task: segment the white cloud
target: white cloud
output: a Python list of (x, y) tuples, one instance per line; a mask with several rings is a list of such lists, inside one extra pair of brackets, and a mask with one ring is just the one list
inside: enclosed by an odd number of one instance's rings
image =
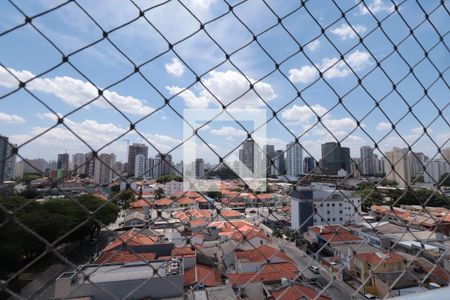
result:
[[(319, 70), (324, 73), (325, 79), (340, 78), (345, 77), (352, 73), (347, 64), (355, 71), (361, 70), (372, 63), (369, 52), (356, 50), (345, 57), (345, 62), (336, 58), (323, 58), (321, 62), (316, 65)], [(298, 69), (293, 69), (289, 70), (289, 79), (294, 83), (300, 82), (306, 84), (310, 83), (318, 77), (318, 72), (314, 66), (306, 65)]]
[(180, 93), (181, 94), (177, 95), (183, 99), (186, 106), (190, 108), (206, 108), (209, 106), (210, 100), (208, 97), (204, 96), (197, 96), (190, 90), (186, 90), (182, 91), (183, 89), (179, 87), (175, 86), (168, 86), (170, 87), (166, 87), (170, 94), (173, 95)]
[[(415, 127), (417, 128), (412, 128), (411, 131), (413, 134), (418, 135), (422, 135), (424, 132), (423, 127)], [(430, 129), (429, 127), (427, 130), (427, 133), (431, 133), (432, 131), (431, 127)]]
[(181, 61), (177, 58), (172, 58), (171, 62), (165, 64), (165, 68), (168, 73), (177, 77), (181, 77), (183, 75), (184, 71), (184, 66)]
[(357, 33), (360, 35), (366, 32), (367, 30), (366, 26), (360, 25), (356, 25), (348, 26), (350, 25), (344, 23), (337, 27), (331, 30), (331, 33), (341, 38), (342, 40), (353, 39), (357, 37)]
[[(186, 106), (193, 108), (204, 108), (208, 107), (210, 103), (217, 103), (216, 98), (224, 104), (228, 105), (228, 104), (233, 101), (233, 107), (243, 107), (256, 108), (264, 105), (263, 103), (255, 92), (255, 91), (266, 101), (270, 101), (274, 99), (276, 95), (271, 85), (264, 82), (255, 83), (254, 79), (247, 77), (248, 81), (243, 75), (237, 72), (228, 70), (224, 72), (212, 71), (209, 73), (207, 78), (202, 80), (207, 89), (200, 87), (200, 91), (198, 96), (188, 89), (179, 95), (184, 101)], [(182, 90), (182, 88), (174, 86), (167, 87), (167, 88), (172, 96)], [(254, 90), (249, 90), (250, 86), (249, 81), (254, 85)]]
[(317, 39), (313, 41), (306, 46), (306, 47), (309, 51), (313, 51), (319, 48), (320, 44), (320, 41)]
[(367, 7), (362, 2), (359, 6), (359, 14), (364, 15), (369, 14), (368, 8), (373, 14), (376, 14), (380, 12), (385, 12), (389, 13), (393, 11), (394, 9), (394, 5), (390, 3), (387, 3), (382, 0), (373, 0), (371, 3), (367, 4), (366, 3)]
[[(27, 88), (32, 91), (36, 91), (51, 94), (61, 100), (65, 103), (72, 106), (77, 107), (85, 104), (98, 96), (98, 91), (95, 86), (88, 82), (77, 79), (67, 76), (58, 76), (51, 78), (36, 78), (26, 84)], [(146, 101), (129, 96), (124, 96), (112, 91), (106, 90), (102, 93), (110, 102), (123, 112), (139, 115), (145, 115), (151, 113), (154, 109), (144, 103)], [(3, 68), (0, 68), (0, 86), (8, 88), (15, 88), (20, 83)], [(27, 70), (20, 71), (9, 68), (7, 69), (22, 81), (26, 81), (36, 76)], [(96, 99), (91, 105), (103, 108), (113, 108), (102, 99)]]
[(380, 122), (376, 127), (377, 130), (383, 131), (388, 130), (392, 128), (392, 125), (390, 123), (386, 122)]
[(208, 10), (210, 8), (211, 4), (215, 2), (217, 0), (190, 0), (191, 5), (201, 10)]
[(0, 112), (0, 123), (13, 124), (22, 124), (26, 122), (26, 121), (24, 118), (14, 114), (9, 114)]
[(219, 136), (238, 137), (246, 136), (246, 132), (244, 130), (235, 128), (230, 126), (224, 126), (218, 129), (211, 129), (210, 132), (211, 134)]
[[(57, 153), (67, 152), (69, 146), (71, 153), (81, 152), (84, 153), (90, 151), (88, 147), (67, 129), (61, 125), (52, 129), (22, 148), (21, 153), (28, 158), (36, 158), (55, 159)], [(78, 122), (66, 117), (63, 122), (83, 140), (94, 149), (98, 149), (128, 131), (129, 129), (113, 123), (102, 123), (95, 120), (88, 119)], [(162, 134), (151, 134), (140, 131), (145, 138), (161, 151), (168, 151), (182, 141), (174, 137)], [(29, 134), (23, 135), (11, 135), (10, 138), (13, 143), (21, 144), (27, 141), (48, 129), (47, 127), (35, 126), (30, 129)], [(126, 159), (126, 154), (127, 148), (121, 139), (100, 151), (106, 153), (112, 152), (117, 155), (119, 160)], [(55, 123), (58, 118), (52, 113), (42, 113), (36, 115), (39, 119)], [(125, 138), (136, 141), (140, 138), (135, 131), (126, 134)], [(139, 142), (147, 143), (141, 139)], [(151, 145), (149, 150), (152, 151)]]
[(294, 104), (293, 106), (287, 109), (283, 110), (281, 116), (287, 120), (296, 123), (300, 123), (306, 126), (310, 123), (311, 120), (317, 118), (316, 114), (321, 116), (327, 112), (326, 108), (318, 104), (309, 106), (305, 105), (300, 105)]

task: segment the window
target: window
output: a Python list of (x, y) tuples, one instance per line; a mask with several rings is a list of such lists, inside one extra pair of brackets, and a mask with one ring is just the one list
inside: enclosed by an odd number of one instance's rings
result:
[(333, 207), (336, 205), (333, 203), (332, 206)]
[(339, 206), (342, 206), (342, 203), (339, 203)]
[(330, 218), (327, 218), (327, 221), (330, 221)]
[(335, 221), (335, 218), (331, 219), (334, 221)]
[(327, 211), (327, 214), (330, 214), (330, 211)]
[(327, 207), (331, 206), (329, 205), (331, 204), (327, 203)]
[(341, 217), (340, 220), (341, 221), (344, 219)]
[(342, 210), (340, 210), (339, 213), (342, 214)]

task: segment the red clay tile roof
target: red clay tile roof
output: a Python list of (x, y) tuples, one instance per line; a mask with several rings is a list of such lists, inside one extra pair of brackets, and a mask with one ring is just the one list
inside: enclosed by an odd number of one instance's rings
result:
[(159, 206), (163, 206), (170, 205), (174, 202), (173, 201), (167, 198), (164, 198), (157, 200), (155, 202), (154, 201), (155, 205)]
[(194, 200), (188, 197), (185, 197), (177, 199), (176, 198), (175, 202), (180, 205), (192, 205), (196, 203)]
[(239, 217), (242, 215), (239, 212), (231, 209), (222, 209), (220, 213), (223, 217), (227, 218), (232, 217)]
[(235, 253), (236, 259), (248, 262), (264, 262), (271, 258), (276, 257), (283, 259), (289, 262), (293, 262), (290, 257), (280, 250), (266, 245), (262, 245), (257, 248), (252, 250), (236, 251)]
[(104, 252), (108, 251), (113, 250), (119, 247), (123, 244), (125, 244), (129, 246), (150, 245), (154, 244), (157, 240), (157, 238), (155, 237), (151, 237), (138, 232), (136, 229), (132, 229), (120, 235), (114, 240), (107, 245), (102, 251)]
[(213, 268), (209, 266), (198, 264), (190, 268), (189, 268), (184, 271), (184, 285), (189, 286), (194, 285), (198, 283), (203, 283), (207, 287), (211, 287), (223, 285), (224, 283), (221, 278), (220, 274), (217, 268)]
[(149, 252), (143, 253), (138, 253), (136, 254), (126, 250), (120, 251), (113, 250), (111, 251), (104, 252), (95, 260), (94, 264), (117, 263), (135, 262), (142, 261), (151, 261), (156, 259), (156, 253)]
[(333, 242), (354, 241), (361, 240), (360, 238), (355, 235), (354, 235), (347, 229), (339, 225), (326, 225), (324, 226), (314, 226), (308, 229), (312, 231), (328, 242)]
[(382, 264), (390, 264), (404, 261), (404, 258), (400, 255), (396, 253), (392, 252), (388, 253), (382, 252), (374, 252), (376, 253), (370, 252), (372, 253), (362, 253), (356, 254), (357, 258), (363, 262), (364, 262), (370, 265), (375, 266), (381, 263)]
[(226, 275), (229, 279), (231, 285), (244, 285), (250, 282), (264, 282), (268, 283), (277, 282), (281, 281), (281, 278), (294, 279), (299, 271), (296, 266), (292, 263), (276, 263), (272, 264), (265, 264), (259, 272), (237, 273), (231, 273)]
[(130, 204), (130, 208), (135, 209), (137, 209), (145, 207), (150, 206), (150, 203), (149, 202), (142, 199), (138, 199), (140, 200), (135, 201)]
[(309, 299), (327, 300), (331, 300), (331, 298), (326, 296), (322, 296), (322, 295), (318, 297), (319, 292), (317, 292), (311, 288), (298, 284), (287, 286), (280, 289), (272, 292), (272, 296), (277, 300), (293, 300), (304, 299), (311, 300)]

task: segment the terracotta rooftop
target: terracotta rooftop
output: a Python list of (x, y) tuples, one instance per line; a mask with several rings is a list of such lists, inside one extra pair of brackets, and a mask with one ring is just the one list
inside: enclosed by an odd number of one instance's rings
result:
[(130, 204), (130, 208), (135, 209), (139, 209), (145, 207), (149, 207), (150, 205), (150, 203), (149, 202), (142, 199), (138, 199), (140, 200), (135, 201)]
[(194, 255), (195, 257), (196, 252), (190, 246), (186, 246), (184, 247), (180, 247), (172, 249), (171, 254), (173, 256), (190, 256)]
[(362, 253), (356, 254), (357, 258), (362, 261), (370, 265), (375, 266), (379, 264), (390, 264), (404, 261), (404, 258), (400, 255), (396, 253), (392, 252), (372, 252), (368, 253)]
[(280, 250), (266, 245), (262, 245), (255, 249), (242, 251), (236, 251), (235, 254), (237, 260), (249, 262), (264, 262), (271, 258), (276, 257), (283, 259), (289, 262), (293, 262), (290, 257)]
[(157, 200), (155, 202), (154, 201), (155, 205), (160, 206), (170, 205), (174, 202), (173, 201), (167, 198), (164, 198)]
[(217, 268), (213, 268), (209, 266), (198, 264), (190, 268), (189, 268), (184, 271), (184, 285), (189, 286), (194, 285), (198, 283), (203, 283), (207, 287), (219, 286), (224, 284), (221, 278), (221, 276)]
[(104, 252), (95, 260), (94, 264), (117, 263), (135, 262), (144, 261), (151, 261), (156, 259), (156, 253), (151, 252), (141, 253), (135, 253), (125, 250), (119, 251), (113, 250), (111, 251)]
[(250, 282), (264, 282), (268, 283), (281, 281), (281, 278), (293, 279), (296, 278), (298, 271), (297, 267), (292, 263), (276, 263), (272, 264), (265, 264), (259, 272), (235, 273), (226, 274), (229, 279), (231, 285), (244, 285)]
[(223, 217), (227, 218), (232, 217), (239, 217), (242, 215), (239, 212), (231, 209), (222, 209), (220, 213)]
[(271, 295), (277, 300), (295, 300), (304, 299), (308, 300), (312, 299), (325, 300), (331, 300), (331, 298), (326, 296), (322, 296), (322, 295), (318, 297), (319, 292), (317, 292), (311, 288), (304, 286), (300, 284), (294, 284), (289, 286), (283, 287), (275, 291), (273, 291)]
[(150, 245), (154, 244), (157, 240), (157, 238), (155, 237), (151, 237), (141, 233), (136, 229), (132, 229), (120, 235), (114, 240), (107, 245), (102, 251), (104, 252), (116, 249), (124, 244), (128, 246), (133, 246)]

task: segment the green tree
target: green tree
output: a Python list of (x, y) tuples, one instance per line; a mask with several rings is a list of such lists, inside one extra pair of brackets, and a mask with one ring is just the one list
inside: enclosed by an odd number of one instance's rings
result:
[(164, 175), (159, 177), (155, 180), (159, 183), (164, 183), (172, 181), (176, 181), (180, 182), (184, 179), (180, 176), (174, 175)]
[(383, 196), (377, 189), (372, 187), (373, 188), (367, 188), (357, 191), (353, 194), (360, 197), (362, 202), (361, 203), (361, 209), (366, 212), (369, 211), (371, 206), (374, 205), (379, 205), (383, 203)]
[[(9, 211), (13, 212), (12, 216), (8, 216), (4, 211), (0, 209), (0, 224), (4, 224), (0, 233), (0, 275), (16, 270), (25, 263), (33, 259), (45, 251), (45, 243), (34, 235), (35, 234), (51, 243), (58, 241), (55, 245), (76, 241), (81, 241), (87, 237), (91, 237), (99, 231), (101, 224), (108, 224), (115, 221), (120, 210), (114, 203), (106, 203), (102, 200), (93, 196), (85, 195), (75, 199), (51, 199), (41, 203), (18, 196), (0, 198), (0, 204)], [(25, 226), (34, 233), (24, 229), (19, 223)]]
[(438, 182), (440, 186), (450, 186), (450, 173), (445, 173), (439, 178), (439, 182)]
[(155, 199), (160, 199), (164, 197), (165, 195), (164, 190), (161, 188), (157, 188), (154, 192)]

